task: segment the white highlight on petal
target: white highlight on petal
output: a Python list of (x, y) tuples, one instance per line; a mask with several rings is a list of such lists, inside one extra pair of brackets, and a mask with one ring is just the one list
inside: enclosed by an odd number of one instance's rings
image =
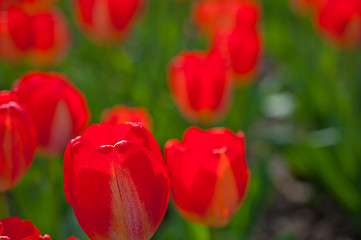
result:
[(152, 227), (144, 205), (140, 199), (136, 188), (128, 170), (123, 168), (115, 167), (113, 180), (110, 184), (111, 190), (113, 194), (112, 199), (113, 217), (112, 215), (111, 225), (109, 235), (113, 239), (125, 239), (130, 240), (149, 239), (152, 235)]
[(47, 148), (50, 153), (58, 153), (64, 150), (64, 149), (66, 145), (72, 137), (73, 129), (73, 125), (71, 115), (67, 106), (67, 105), (64, 100), (60, 100), (56, 108), (51, 126), (49, 143)]

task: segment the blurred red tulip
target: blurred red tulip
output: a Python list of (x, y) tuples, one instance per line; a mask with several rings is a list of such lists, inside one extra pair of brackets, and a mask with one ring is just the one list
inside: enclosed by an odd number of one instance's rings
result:
[[(207, 33), (211, 36), (219, 29), (225, 29), (230, 30), (234, 28), (236, 24), (246, 26), (253, 28), (258, 24), (259, 18), (259, 7), (256, 3), (252, 1), (240, 0), (203, 0), (198, 2), (194, 6), (193, 13), (193, 17), (196, 24), (199, 28)], [(237, 14), (239, 17), (239, 23), (237, 23)]]
[(50, 9), (41, 11), (34, 14), (28, 14), (21, 8), (13, 6), (4, 11), (1, 11), (0, 16), (0, 57), (7, 61), (12, 62), (28, 61), (31, 65), (49, 66), (54, 64), (60, 60), (67, 51), (70, 43), (70, 32), (66, 21), (61, 12), (55, 9)]
[(27, 50), (31, 47), (31, 30), (31, 17), (26, 14), (21, 8), (16, 7), (12, 7), (7, 10), (0, 12), (0, 57), (5, 60), (11, 62), (19, 62), (26, 58), (27, 54)]
[(32, 28), (33, 34), (32, 47), (29, 52), (29, 61), (35, 65), (45, 66), (52, 65), (58, 62), (64, 57), (70, 45), (71, 36), (69, 27), (65, 18), (61, 12), (55, 9), (50, 10), (46, 10), (39, 12), (35, 15), (32, 16)]
[(359, 46), (361, 42), (361, 2), (357, 0), (327, 0), (322, 6), (318, 8), (316, 19), (319, 31), (328, 39), (333, 43), (342, 48), (348, 49), (352, 49)]
[(66, 240), (79, 240), (79, 239), (74, 237), (74, 236), (70, 237)]
[(69, 140), (81, 132), (87, 125), (89, 118), (89, 110), (85, 99), (83, 95), (66, 77), (61, 74), (55, 73), (30, 72), (15, 83), (14, 90), (18, 95), (20, 103), (23, 105), (32, 118), (37, 128), (39, 145), (43, 147), (46, 153), (51, 154), (62, 154)]
[(226, 57), (230, 59), (230, 64), (233, 71), (234, 80), (237, 84), (241, 84), (248, 83), (254, 76), (260, 59), (262, 47), (260, 34), (258, 33), (256, 29), (250, 30), (236, 27), (236, 28), (229, 32), (228, 30), (220, 30), (214, 34), (212, 49), (223, 53)]
[(141, 107), (133, 108), (123, 105), (119, 105), (112, 108), (113, 109), (108, 109), (103, 112), (102, 117), (103, 121), (116, 125), (122, 123), (132, 122), (135, 123), (142, 123), (147, 130), (152, 131), (152, 121), (150, 116), (146, 108)]
[(305, 14), (311, 12), (313, 13), (322, 3), (323, 2), (328, 0), (289, 0), (291, 7), (295, 12), (301, 14)]
[(237, 83), (243, 83), (247, 82), (253, 78), (261, 53), (261, 37), (258, 29), (258, 25), (260, 17), (260, 6), (254, 2), (242, 0), (228, 0), (224, 1), (216, 0), (204, 0), (197, 3), (194, 8), (194, 17), (198, 27), (209, 34), (212, 40), (212, 51), (219, 51), (227, 58), (229, 58), (234, 77)]
[(20, 7), (26, 10), (26, 12), (30, 13), (34, 13), (38, 11), (40, 11), (52, 6), (53, 4), (57, 2), (57, 0), (0, 0), (0, 9), (3, 10), (4, 10), (11, 6), (15, 5)]
[(39, 230), (34, 226), (34, 224), (27, 220), (22, 221), (20, 218), (16, 217), (9, 217), (11, 218), (7, 218), (0, 221), (0, 239), (3, 240), (51, 240), (50, 236), (48, 235), (41, 236), (41, 234)]
[(95, 41), (102, 44), (109, 44), (118, 42), (122, 40), (129, 30), (139, 11), (144, 2), (141, 0), (73, 0), (74, 4), (76, 18), (82, 30), (90, 36)]
[(205, 131), (192, 127), (186, 131), (182, 143), (174, 139), (168, 141), (165, 145), (165, 156), (167, 163), (172, 186), (172, 195), (175, 203), (181, 214), (189, 220), (212, 227), (221, 227), (227, 225), (234, 215), (244, 198), (250, 175), (246, 161), (244, 136), (242, 132), (235, 134), (229, 130), (224, 128), (215, 128)]
[(12, 189), (22, 178), (29, 168), (33, 161), (34, 154), (37, 144), (37, 139), (35, 127), (30, 118), (23, 108), (19, 105), (16, 97), (13, 93), (5, 91), (0, 91), (0, 168), (0, 193)]
[(98, 125), (91, 125), (81, 136), (74, 139), (70, 142), (66, 150), (63, 165), (64, 186), (66, 199), (72, 206), (80, 225), (91, 240), (113, 239), (135, 239), (139, 240), (150, 239), (159, 225), (166, 211), (169, 198), (170, 187), (167, 169), (158, 145), (152, 134), (141, 125), (133, 124), (121, 124), (115, 126), (105, 122)]
[(184, 52), (172, 60), (169, 67), (169, 86), (174, 99), (183, 115), (191, 121), (203, 123), (210, 123), (221, 119), (226, 113), (228, 109), (230, 100), (232, 93), (232, 80), (229, 71), (227, 60), (219, 53), (215, 52), (208, 54), (198, 51)]

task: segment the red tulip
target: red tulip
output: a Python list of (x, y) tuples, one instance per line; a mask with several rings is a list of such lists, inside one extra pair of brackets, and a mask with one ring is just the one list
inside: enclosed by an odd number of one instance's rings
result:
[(20, 8), (16, 7), (12, 7), (5, 11), (0, 11), (0, 55), (4, 60), (12, 62), (19, 62), (26, 58), (27, 54), (27, 50), (31, 47), (31, 41), (29, 40), (31, 35), (31, 18)]
[(66, 199), (72, 206), (80, 225), (91, 240), (114, 239), (135, 239), (139, 240), (151, 238), (161, 221), (166, 211), (170, 190), (168, 173), (161, 153), (158, 144), (149, 131), (145, 129), (143, 125), (131, 124), (124, 124), (114, 125), (104, 122), (99, 125), (94, 124), (87, 128), (81, 136), (72, 140), (66, 149), (63, 166), (64, 187)]
[(68, 49), (70, 41), (70, 32), (65, 19), (61, 13), (55, 9), (42, 10), (42, 11), (30, 14), (21, 8), (13, 6), (0, 13), (0, 56), (5, 60), (13, 62), (27, 61), (34, 65), (49, 66), (59, 61)]
[(66, 240), (79, 240), (79, 239), (74, 237), (74, 236), (70, 237)]
[(10, 6), (15, 5), (21, 7), (27, 11), (27, 12), (32, 13), (43, 10), (49, 7), (54, 4), (57, 0), (0, 0), (0, 9), (5, 10), (3, 9), (7, 9)]
[(105, 44), (113, 43), (121, 41), (127, 33), (143, 3), (143, 0), (73, 0), (74, 4), (76, 18), (83, 31), (88, 34), (91, 38), (100, 43)]
[(256, 29), (250, 30), (239, 27), (237, 27), (231, 31), (225, 30), (220, 30), (215, 33), (213, 41), (213, 50), (219, 51), (223, 53), (229, 59), (234, 78), (237, 83), (245, 83), (251, 80), (254, 76), (257, 68), (261, 53), (261, 39), (260, 35)]
[(220, 29), (227, 29), (229, 30), (234, 28), (237, 22), (237, 15), (241, 16), (241, 21), (237, 24), (242, 24), (245, 26), (249, 26), (253, 28), (258, 24), (259, 16), (259, 6), (255, 3), (251, 1), (241, 0), (204, 0), (197, 2), (194, 6), (193, 14), (195, 22), (199, 28), (207, 33), (212, 36), (214, 32)]
[(151, 118), (146, 108), (141, 107), (135, 108), (131, 108), (124, 105), (120, 105), (116, 106), (111, 109), (104, 111), (102, 117), (103, 121), (116, 125), (122, 123), (132, 122), (135, 123), (142, 123), (145, 127), (147, 129), (150, 131), (152, 130), (152, 123)]
[(30, 72), (15, 83), (14, 90), (18, 95), (20, 101), (31, 116), (37, 128), (39, 145), (45, 148), (46, 152), (50, 154), (61, 154), (65, 148), (69, 140), (81, 132), (87, 125), (89, 118), (89, 112), (86, 101), (82, 93), (63, 75), (55, 73)]
[(360, 45), (361, 41), (361, 3), (356, 0), (327, 0), (322, 6), (318, 8), (317, 15), (317, 22), (319, 31), (328, 39), (335, 44), (340, 47), (347, 49), (352, 49)]
[(223, 1), (217, 0), (204, 0), (197, 3), (194, 8), (194, 17), (196, 22), (199, 27), (210, 35), (212, 40), (212, 51), (220, 51), (224, 56), (230, 60), (231, 67), (233, 71), (235, 79), (237, 83), (243, 83), (250, 80), (254, 75), (261, 52), (261, 39), (258, 27), (260, 16), (260, 7), (255, 2), (242, 0), (227, 0)]
[(165, 145), (165, 156), (168, 166), (172, 187), (172, 195), (177, 208), (183, 216), (189, 220), (212, 227), (222, 227), (229, 223), (244, 198), (250, 175), (248, 169), (245, 157), (245, 147), (244, 136), (242, 132), (235, 134), (229, 130), (224, 128), (215, 128), (205, 131), (192, 127), (186, 131), (182, 143), (174, 139), (168, 141)]
[(325, 1), (326, 0), (290, 0), (290, 4), (293, 10), (297, 13), (303, 14), (307, 13), (311, 11), (312, 12), (316, 10), (320, 5), (321, 3)]
[(191, 52), (184, 52), (171, 61), (169, 68), (169, 81), (170, 89), (174, 99), (183, 115), (190, 120), (203, 123), (207, 123), (214, 122), (222, 118), (228, 110), (229, 100), (232, 94), (232, 80), (229, 73), (228, 64), (225, 58), (220, 54), (216, 52), (208, 54), (197, 51)]
[(51, 240), (50, 236), (48, 235), (41, 236), (41, 234), (39, 230), (34, 226), (34, 224), (27, 220), (22, 221), (20, 218), (16, 217), (9, 217), (11, 218), (7, 218), (0, 221), (0, 239), (9, 240)]
[(29, 61), (38, 65), (45, 66), (52, 65), (58, 62), (64, 57), (70, 45), (70, 41), (71, 37), (70, 30), (67, 23), (65, 18), (61, 12), (55, 9), (50, 10), (46, 10), (39, 12), (35, 15), (32, 16), (33, 45), (29, 52)]
[(34, 152), (37, 145), (37, 139), (35, 127), (32, 121), (25, 111), (18, 103), (16, 97), (12, 92), (0, 91), (0, 193), (10, 190), (19, 182), (33, 162)]

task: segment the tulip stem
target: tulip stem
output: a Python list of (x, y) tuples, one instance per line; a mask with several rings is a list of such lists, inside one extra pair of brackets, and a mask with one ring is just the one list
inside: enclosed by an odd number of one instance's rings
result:
[(209, 227), (209, 237), (210, 235), (209, 239), (211, 240), (215, 240), (216, 239), (215, 234), (215, 229), (211, 227)]
[(59, 209), (59, 205), (58, 192), (56, 191), (58, 183), (58, 177), (59, 177), (57, 172), (59, 165), (59, 159), (55, 158), (56, 159), (44, 159), (46, 160), (47, 170), (47, 175), (50, 187), (49, 192), (51, 196), (51, 200), (53, 204), (51, 205), (52, 217), (53, 221), (54, 219), (54, 224), (52, 224), (53, 229), (52, 227), (51, 232), (52, 230), (51, 236), (56, 236), (53, 238), (59, 238), (59, 235), (58, 228), (55, 221), (59, 220), (59, 213), (60, 215)]
[(0, 219), (3, 219), (7, 217), (8, 215), (7, 208), (6, 197), (5, 193), (0, 193)]

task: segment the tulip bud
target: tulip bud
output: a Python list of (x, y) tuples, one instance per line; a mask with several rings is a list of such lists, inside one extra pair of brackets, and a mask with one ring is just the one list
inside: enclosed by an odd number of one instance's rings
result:
[(193, 10), (193, 17), (196, 24), (201, 30), (209, 34), (209, 35), (213, 35), (214, 31), (220, 28), (225, 28), (230, 29), (234, 27), (235, 21), (235, 17), (241, 2), (237, 0), (229, 1), (207, 0), (203, 0), (195, 3)]
[(150, 239), (159, 225), (166, 211), (170, 190), (168, 173), (161, 153), (158, 144), (149, 131), (145, 129), (143, 125), (131, 124), (120, 124), (115, 126), (105, 122), (98, 125), (94, 124), (87, 128), (81, 136), (72, 140), (67, 147), (64, 158), (63, 167), (64, 188), (66, 200), (72, 205), (76, 217), (80, 225), (91, 240), (114, 239), (121, 239), (126, 240), (135, 239), (139, 240)]
[(21, 4), (22, 7), (28, 12), (33, 13), (47, 9), (55, 4), (58, 0), (20, 0)]
[(216, 52), (210, 54), (195, 51), (191, 52), (184, 52), (172, 60), (169, 67), (169, 86), (174, 99), (183, 115), (188, 119), (195, 122), (206, 123), (210, 123), (219, 120), (224, 116), (228, 109), (229, 101), (232, 94), (232, 80), (229, 71), (227, 60), (220, 54)]
[(27, 50), (31, 47), (31, 41), (29, 40), (31, 33), (31, 18), (20, 8), (16, 7), (12, 7), (4, 11), (0, 11), (0, 57), (8, 62), (17, 63), (21, 61), (26, 58), (27, 54)]
[(21, 179), (27, 171), (33, 161), (34, 154), (37, 144), (37, 139), (35, 127), (29, 116), (22, 107), (18, 103), (16, 97), (12, 92), (0, 91), (0, 193), (12, 189)]
[(17, 94), (20, 102), (25, 108), (32, 118), (37, 128), (39, 145), (42, 146), (47, 154), (62, 154), (69, 140), (81, 132), (87, 125), (89, 118), (89, 110), (85, 99), (83, 95), (66, 77), (61, 74), (55, 73), (30, 72), (15, 83), (14, 90)]
[(256, 72), (261, 53), (261, 39), (260, 35), (256, 29), (250, 30), (237, 27), (231, 31), (225, 30), (220, 30), (216, 32), (214, 36), (213, 41), (212, 51), (218, 51), (223, 53), (225, 57), (229, 58), (231, 67), (233, 74), (234, 79), (237, 84), (242, 84), (247, 83), (253, 79)]
[(22, 221), (20, 218), (16, 217), (11, 217), (1, 220), (0, 221), (0, 239), (9, 240), (51, 240), (50, 236), (48, 235), (41, 236), (41, 235), (40, 231), (36, 228), (34, 224), (28, 220), (26, 220)]
[(151, 131), (152, 129), (152, 121), (150, 116), (146, 108), (141, 107), (133, 108), (123, 105), (119, 105), (117, 106), (116, 106), (111, 109), (105, 110), (102, 115), (102, 116), (103, 121), (110, 123), (114, 125), (130, 122), (137, 123), (142, 123), (147, 130)]
[(47, 8), (54, 4), (57, 0), (0, 0), (0, 10), (4, 10), (11, 6), (15, 5), (20, 7), (26, 10), (26, 12), (31, 13), (37, 12)]
[(172, 186), (172, 195), (177, 208), (183, 216), (189, 220), (212, 227), (221, 227), (227, 225), (238, 209), (245, 196), (245, 192), (249, 181), (249, 173), (245, 156), (245, 148), (244, 135), (240, 132), (236, 135), (229, 130), (224, 128), (215, 128), (205, 131), (192, 127), (186, 131), (182, 142), (174, 139), (168, 141), (165, 145), (164, 151)]
[(238, 83), (243, 83), (247, 82), (253, 78), (261, 52), (261, 41), (258, 27), (260, 16), (260, 6), (254, 2), (250, 1), (230, 0), (226, 1), (210, 0), (203, 0), (195, 4), (193, 13), (195, 21), (199, 28), (209, 34), (212, 40), (212, 51), (217, 51), (222, 53), (224, 57), (229, 59), (235, 81)]
[(121, 41), (127, 33), (143, 3), (143, 0), (73, 0), (74, 4), (76, 20), (83, 31), (89, 35), (95, 41), (102, 44), (112, 44)]
[(194, 5), (193, 12), (193, 17), (196, 24), (201, 30), (207, 33), (211, 36), (219, 29), (225, 29), (230, 30), (234, 28), (236, 24), (240, 26), (254, 28), (258, 24), (259, 18), (259, 6), (254, 2), (250, 1), (230, 0), (226, 1), (212, 0), (203, 0), (198, 2)]
[(13, 6), (4, 11), (0, 11), (0, 57), (9, 62), (14, 62), (29, 61), (31, 65), (50, 66), (58, 62), (66, 52), (70, 43), (70, 32), (65, 19), (61, 13), (55, 9), (49, 9), (34, 13), (28, 13), (20, 7)]
[(78, 240), (80, 239), (73, 237), (75, 236), (72, 236), (67, 239), (68, 240)]
[(353, 49), (360, 45), (361, 41), (361, 6), (358, 1), (350, 0), (327, 0), (320, 8), (319, 6), (317, 13), (316, 13), (318, 29), (325, 37), (333, 43), (342, 48), (349, 49)]
[(313, 13), (321, 3), (325, 1), (326, 0), (289, 0), (291, 8), (297, 13), (300, 14), (306, 14), (310, 12)]
[(50, 9), (39, 12), (32, 17), (32, 27), (33, 39), (32, 46), (29, 51), (28, 61), (34, 65), (45, 66), (49, 66), (53, 65), (57, 63), (64, 57), (67, 52), (70, 45), (71, 35), (69, 27), (65, 18), (61, 12), (56, 9)]

